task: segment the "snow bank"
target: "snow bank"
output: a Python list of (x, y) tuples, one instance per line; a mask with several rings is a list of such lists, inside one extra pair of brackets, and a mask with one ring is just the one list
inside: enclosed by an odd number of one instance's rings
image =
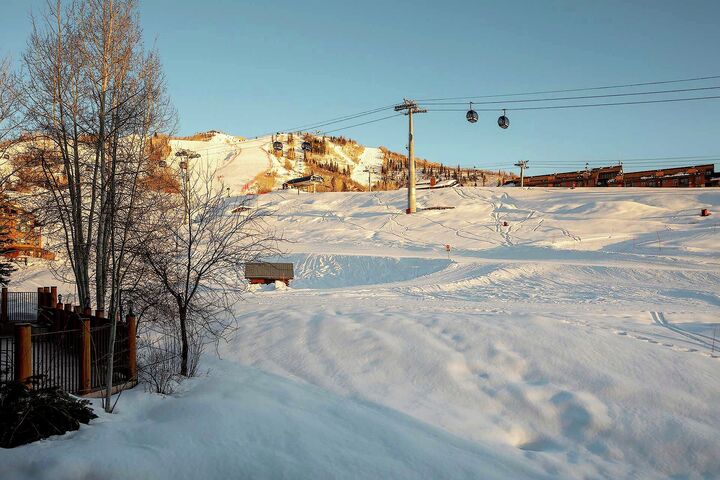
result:
[(504, 455), (377, 404), (336, 395), (306, 383), (300, 383), (225, 361), (209, 360), (204, 365), (212, 369), (211, 375), (192, 380), (183, 386), (183, 391), (172, 398), (146, 394), (138, 390), (124, 393), (116, 415), (101, 414), (101, 418), (79, 431), (42, 441), (30, 446), (0, 451), (0, 472), (4, 480), (101, 478), (108, 479), (146, 478), (196, 479), (249, 478), (509, 478), (543, 478), (539, 470), (519, 465), (508, 451)]

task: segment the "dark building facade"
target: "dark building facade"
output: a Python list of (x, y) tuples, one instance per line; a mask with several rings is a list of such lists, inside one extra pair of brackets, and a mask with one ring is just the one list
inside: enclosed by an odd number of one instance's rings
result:
[[(714, 164), (670, 168), (626, 173), (621, 165), (588, 169), (579, 171), (558, 173), (526, 177), (523, 185), (530, 187), (650, 187), (678, 188), (687, 187), (702, 187), (719, 186), (720, 182), (714, 170)], [(517, 180), (508, 183), (517, 184)]]

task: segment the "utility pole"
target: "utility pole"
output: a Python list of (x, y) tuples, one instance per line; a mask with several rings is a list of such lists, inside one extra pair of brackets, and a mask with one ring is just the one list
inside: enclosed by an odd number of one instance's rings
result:
[(404, 99), (403, 103), (395, 106), (394, 110), (398, 112), (404, 111), (404, 114), (408, 116), (409, 122), (408, 151), (408, 206), (406, 213), (416, 213), (416, 178), (414, 154), (413, 116), (414, 113), (424, 113), (428, 110), (418, 108), (417, 104), (412, 100)]
[(524, 185), (524, 172), (525, 168), (528, 168), (527, 163), (528, 165), (528, 160), (522, 160), (518, 162), (513, 165), (520, 167), (520, 186), (523, 187)]

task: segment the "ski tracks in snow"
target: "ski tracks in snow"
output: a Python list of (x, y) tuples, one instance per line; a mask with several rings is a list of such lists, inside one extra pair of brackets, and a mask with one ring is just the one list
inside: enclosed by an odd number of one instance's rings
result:
[[(651, 333), (643, 333), (634, 331), (613, 329), (614, 334), (669, 348), (679, 352), (699, 353), (712, 358), (720, 358), (720, 339), (716, 339), (713, 347), (713, 337), (699, 333), (687, 331), (668, 321), (663, 312), (651, 311), (649, 313), (654, 325), (663, 328), (665, 333), (649, 332)], [(685, 342), (688, 346), (678, 345)]]

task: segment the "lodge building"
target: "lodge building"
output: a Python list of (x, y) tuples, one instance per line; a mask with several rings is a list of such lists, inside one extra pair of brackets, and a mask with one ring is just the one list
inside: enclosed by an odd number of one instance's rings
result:
[[(633, 172), (624, 172), (622, 165), (595, 168), (577, 171), (525, 177), (524, 185), (530, 187), (660, 187), (666, 188), (701, 187), (720, 186), (720, 176), (715, 173), (713, 164), (702, 165)], [(517, 180), (514, 180), (505, 184), (517, 184)]]
[(3, 246), (3, 250), (0, 254), (9, 258), (25, 258), (30, 257), (41, 258), (51, 260), (55, 260), (55, 254), (43, 248), (42, 237), (42, 228), (37, 223), (34, 215), (23, 210), (13, 203), (5, 201), (0, 201), (0, 233), (5, 236), (7, 240), (7, 244)]

